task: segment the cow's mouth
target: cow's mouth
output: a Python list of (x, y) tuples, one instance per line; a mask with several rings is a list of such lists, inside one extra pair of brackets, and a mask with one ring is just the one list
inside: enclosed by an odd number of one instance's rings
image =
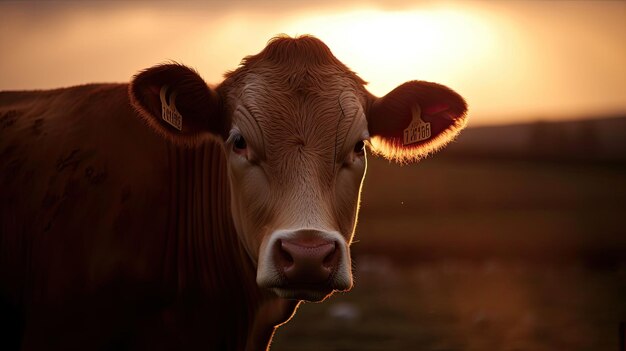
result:
[[(303, 300), (313, 302), (319, 302), (330, 296), (335, 290), (346, 290), (350, 286), (337, 286), (335, 279), (337, 271), (334, 265), (322, 270), (328, 272), (326, 278), (322, 280), (316, 281), (315, 276), (311, 276), (304, 274), (293, 276), (288, 276), (282, 271), (278, 280), (281, 281), (269, 288), (281, 298), (290, 299)], [(316, 278), (323, 278), (319, 276)]]
[(271, 288), (278, 296), (287, 299), (294, 299), (315, 302), (321, 301), (330, 296), (339, 287), (334, 287), (334, 278), (337, 270), (332, 269), (325, 280), (318, 281), (304, 280), (294, 281), (285, 275), (283, 274), (280, 279), (283, 283), (275, 286)]
[(303, 300), (313, 302), (318, 302), (323, 300), (330, 296), (335, 290), (329, 287), (324, 288), (316, 287), (277, 287), (270, 289), (277, 295), (282, 298), (288, 299), (299, 300)]

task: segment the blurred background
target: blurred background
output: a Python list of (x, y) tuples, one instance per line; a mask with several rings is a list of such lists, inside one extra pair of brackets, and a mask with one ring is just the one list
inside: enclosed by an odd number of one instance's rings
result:
[(235, 69), (242, 57), (259, 52), (270, 38), (278, 34), (313, 34), (327, 43), (336, 56), (368, 81), (370, 92), (380, 96), (405, 81), (415, 79), (433, 81), (450, 86), (466, 98), (470, 106), (469, 128), (449, 148), (415, 165), (401, 167), (370, 156), (354, 250), (356, 287), (349, 293), (339, 294), (319, 304), (304, 304), (292, 320), (278, 330), (271, 350), (618, 350), (620, 325), (626, 318), (626, 1), (518, 1), (496, 2), (460, 1), (242, 1), (222, 2), (0, 1), (0, 90), (44, 89), (94, 82), (127, 82), (137, 71), (171, 59), (196, 68), (209, 83), (219, 84), (225, 71)]

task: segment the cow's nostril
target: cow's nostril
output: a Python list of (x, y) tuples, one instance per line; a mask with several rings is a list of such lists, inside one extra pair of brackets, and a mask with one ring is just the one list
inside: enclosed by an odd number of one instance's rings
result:
[(291, 267), (294, 263), (294, 259), (290, 253), (284, 248), (281, 240), (279, 240), (277, 244), (277, 252), (276, 259), (277, 263), (281, 268), (285, 269)]
[(330, 267), (334, 266), (336, 263), (336, 256), (337, 258), (336, 251), (336, 246), (334, 242), (333, 245), (332, 249), (324, 258), (323, 262), (323, 266), (327, 268)]

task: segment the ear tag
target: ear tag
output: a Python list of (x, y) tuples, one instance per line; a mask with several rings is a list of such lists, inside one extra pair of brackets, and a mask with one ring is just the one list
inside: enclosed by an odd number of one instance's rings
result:
[(179, 130), (182, 130), (182, 116), (177, 110), (175, 105), (176, 91), (171, 93), (169, 106), (166, 100), (166, 93), (169, 86), (165, 85), (160, 89), (160, 98), (162, 106), (162, 119), (172, 126)]
[(412, 121), (409, 125), (404, 131), (403, 138), (403, 145), (409, 145), (421, 141), (429, 139), (431, 136), (431, 123), (423, 121), (421, 118), (421, 109), (419, 105), (416, 105), (411, 109), (412, 113)]

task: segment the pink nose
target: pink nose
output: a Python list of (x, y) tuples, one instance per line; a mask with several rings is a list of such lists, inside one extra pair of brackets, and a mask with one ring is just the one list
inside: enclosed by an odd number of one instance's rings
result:
[(301, 239), (279, 240), (275, 248), (275, 257), (277, 268), (282, 271), (289, 283), (302, 284), (315, 284), (327, 282), (337, 263), (338, 251), (336, 248), (336, 242), (308, 237), (307, 237)]

